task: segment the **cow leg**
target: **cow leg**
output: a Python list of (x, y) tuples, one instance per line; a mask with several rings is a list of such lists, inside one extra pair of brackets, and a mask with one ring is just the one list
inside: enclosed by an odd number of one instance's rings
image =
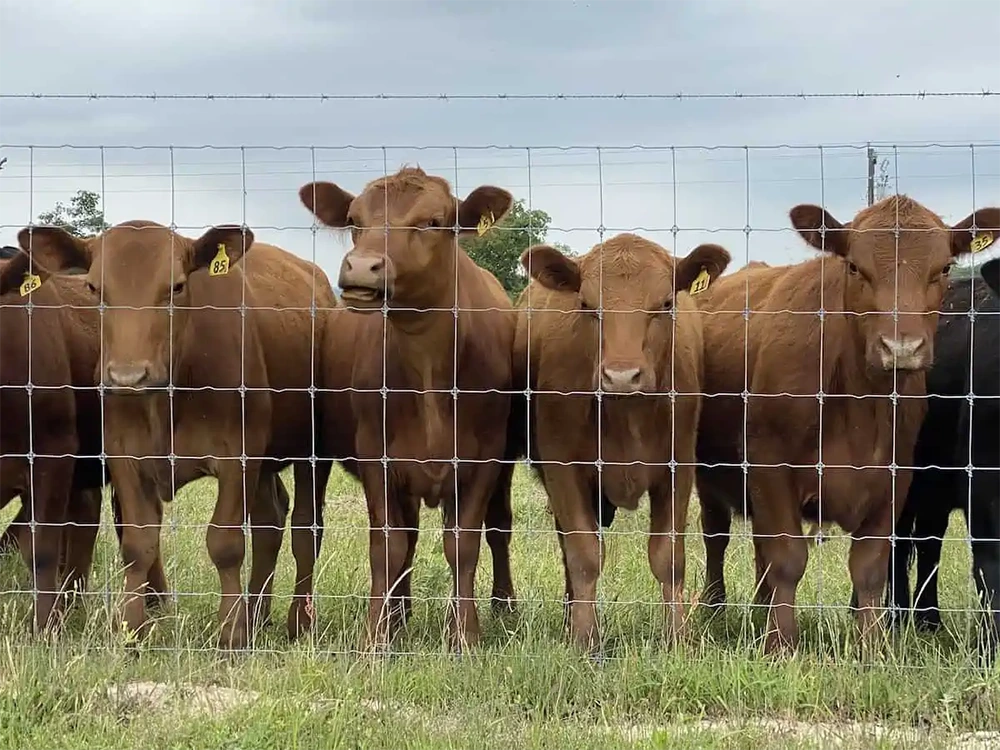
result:
[[(914, 589), (913, 616), (916, 626), (922, 630), (932, 631), (940, 628), (941, 620), (938, 596), (938, 574), (944, 537), (947, 531), (951, 507), (951, 498), (939, 492), (951, 490), (947, 485), (932, 485), (933, 493), (919, 498), (920, 503), (916, 511), (913, 533), (917, 567)], [(904, 585), (908, 583), (908, 576), (904, 580)]]
[(246, 519), (243, 495), (245, 483), (247, 497), (256, 498), (260, 473), (260, 461), (247, 462), (245, 474), (241, 471), (240, 462), (232, 460), (221, 460), (218, 469), (218, 495), (211, 522), (206, 534), (206, 543), (210, 557), (218, 572), (220, 583), (221, 597), (218, 615), (220, 626), (219, 647), (225, 649), (241, 649), (246, 647), (248, 640), (248, 611), (242, 597), (241, 570), (245, 555), (245, 538), (242, 525)]
[[(875, 515), (865, 520), (853, 534), (849, 555), (849, 569), (853, 587), (857, 594), (856, 622), (863, 642), (875, 643), (874, 638), (880, 631), (879, 603), (884, 593), (887, 581), (891, 530), (895, 514), (891, 504), (885, 504)], [(901, 503), (906, 494), (906, 487), (899, 487), (906, 479), (897, 476), (897, 492), (902, 496), (896, 501)]]
[(710, 607), (717, 607), (726, 604), (726, 589), (724, 577), (724, 569), (725, 555), (730, 542), (731, 524), (732, 519), (729, 507), (715, 498), (707, 481), (699, 482), (699, 497), (701, 512), (701, 525), (706, 554), (706, 579), (701, 598), (702, 602)]
[(994, 662), (1000, 636), (1000, 495), (997, 484), (999, 478), (996, 470), (976, 469), (972, 478), (973, 486), (969, 529), (972, 540), (973, 574), (981, 602), (986, 610), (986, 617), (978, 641), (978, 651), (983, 662), (989, 666)]
[(651, 506), (650, 535), (648, 542), (648, 557), (651, 570), (661, 585), (664, 608), (664, 634), (670, 642), (681, 633), (684, 623), (685, 607), (683, 591), (685, 576), (685, 534), (687, 526), (687, 516), (693, 480), (693, 467), (677, 467), (672, 484), (668, 475), (666, 482), (652, 486), (649, 493)]
[(261, 473), (249, 512), (251, 524), (252, 554), (249, 586), (250, 602), (250, 628), (255, 631), (269, 621), (272, 602), (274, 579), (290, 503), (289, 495), (279, 475), (275, 473)]
[(452, 571), (454, 583), (453, 604), (449, 609), (449, 628), (452, 646), (459, 653), (478, 644), (480, 635), (480, 630), (474, 583), (481, 546), (483, 529), (491, 492), (497, 480), (496, 470), (488, 464), (471, 469), (468, 483), (459, 487), (458, 499), (443, 502), (444, 518), (443, 544), (445, 556)]
[[(55, 622), (62, 597), (59, 588), (58, 571), (64, 523), (70, 498), (73, 472), (73, 459), (41, 457), (35, 458), (32, 482), (33, 497), (30, 501), (33, 505), (32, 517), (36, 523), (34, 532), (27, 526), (22, 526), (18, 545), (30, 573), (32, 589), (36, 592), (34, 626), (37, 632), (45, 630)], [(52, 454), (73, 454), (76, 450), (76, 445), (54, 445), (45, 449)]]
[[(161, 557), (158, 553), (148, 572), (147, 591), (145, 598), (146, 607), (155, 608), (165, 606), (167, 599), (167, 583)], [(116, 489), (112, 486), (110, 500), (115, 531), (121, 548), (123, 537), (122, 507)]]
[(560, 548), (563, 565), (565, 586), (564, 590), (563, 625), (564, 630), (570, 629), (571, 625), (571, 604), (574, 599), (574, 595), (572, 585), (572, 581), (568, 573), (569, 568), (568, 566), (565, 539), (566, 534), (556, 519), (555, 527)]
[(66, 591), (85, 592), (91, 568), (96, 540), (99, 528), (102, 499), (101, 488), (90, 488), (73, 493), (68, 510), (68, 519), (72, 525), (67, 526), (63, 535), (64, 558), (60, 575)]
[(390, 596), (390, 613), (394, 627), (408, 623), (412, 607), (412, 566), (419, 534), (419, 514), (421, 498), (417, 497), (407, 497), (406, 502), (402, 503), (400, 509), (403, 520), (403, 527), (406, 531), (407, 548), (400, 576), (394, 589)]
[(561, 544), (564, 555), (564, 571), (567, 581), (567, 593), (570, 597), (570, 633), (577, 646), (592, 653), (598, 646), (599, 632), (596, 614), (596, 589), (603, 559), (603, 541), (598, 534), (597, 520), (591, 504), (591, 488), (584, 483), (581, 473), (575, 466), (545, 465), (546, 485), (557, 527), (562, 535)]
[(510, 560), (510, 548), (513, 518), (511, 502), (511, 486), (515, 463), (502, 463), (497, 484), (489, 500), (486, 513), (486, 540), (491, 552), (493, 567), (493, 583), (491, 595), (491, 608), (496, 615), (513, 612), (516, 608), (516, 597), (513, 584)]
[[(116, 495), (120, 503), (120, 550), (125, 569), (125, 593), (123, 612), (126, 626), (139, 637), (144, 636), (147, 629), (146, 605), (151, 572), (160, 555), (160, 529), (163, 511), (161, 503), (155, 494), (144, 491), (141, 462), (134, 459), (115, 459), (111, 462)], [(120, 470), (115, 471), (119, 461), (123, 461)]]
[[(891, 611), (891, 622), (895, 625), (900, 625), (909, 619), (911, 600), (910, 595), (909, 572), (916, 549), (914, 542), (916, 520), (918, 515), (926, 512), (928, 505), (923, 497), (925, 493), (924, 486), (929, 482), (928, 471), (916, 471), (910, 490), (896, 526), (896, 538), (894, 547), (891, 547), (885, 600), (886, 607)], [(856, 610), (858, 606), (857, 591), (852, 587), (851, 609)]]
[(394, 487), (387, 487), (382, 465), (371, 462), (360, 462), (359, 469), (365, 493), (369, 517), (369, 555), (371, 582), (367, 623), (361, 650), (383, 650), (387, 648), (394, 631), (389, 591), (395, 587), (403, 571), (409, 542), (405, 529), (398, 527), (405, 526), (400, 509), (405, 497)]
[(295, 486), (295, 499), (292, 515), (291, 543), (296, 565), (296, 576), (293, 599), (289, 611), (286, 625), (288, 638), (294, 640), (314, 627), (315, 615), (313, 597), (315, 564), (320, 552), (324, 533), (324, 522), (323, 515), (326, 489), (333, 464), (329, 461), (318, 461), (314, 467), (306, 462), (297, 463), (294, 468)]
[[(765, 649), (768, 654), (787, 648), (796, 649), (798, 641), (798, 627), (794, 609), (797, 586), (804, 574), (808, 558), (808, 546), (802, 531), (801, 517), (797, 504), (792, 472), (784, 468), (755, 467), (750, 470), (752, 506), (752, 524), (755, 541), (759, 543), (760, 561), (767, 571), (766, 578), (773, 592), (768, 615)], [(782, 459), (775, 460), (774, 450), (754, 459), (766, 463), (780, 463)]]
[(768, 566), (761, 540), (755, 537), (753, 541), (755, 573), (753, 601), (755, 607), (766, 610), (772, 603), (774, 592), (768, 578)]

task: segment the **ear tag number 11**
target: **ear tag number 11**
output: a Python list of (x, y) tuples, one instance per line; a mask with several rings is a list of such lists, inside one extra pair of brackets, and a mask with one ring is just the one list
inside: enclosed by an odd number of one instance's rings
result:
[(218, 276), (228, 274), (230, 262), (226, 249), (225, 244), (221, 243), (217, 246), (219, 250), (211, 262), (209, 272), (211, 276)]
[(689, 288), (689, 294), (693, 296), (699, 294), (709, 287), (710, 280), (710, 276), (706, 269), (702, 268), (699, 274), (694, 280)]

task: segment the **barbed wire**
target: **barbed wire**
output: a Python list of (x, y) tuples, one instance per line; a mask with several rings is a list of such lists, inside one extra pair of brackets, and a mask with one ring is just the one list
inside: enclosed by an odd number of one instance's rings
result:
[(288, 93), (256, 94), (216, 93), (98, 93), (16, 92), (0, 93), (0, 100), (33, 100), (40, 99), (67, 100), (230, 101), (274, 101), (278, 102), (301, 101), (569, 101), (609, 101), (760, 100), (859, 99), (884, 99), (989, 98), (1000, 94), (987, 87), (978, 91), (970, 90), (960, 91), (922, 90), (903, 92), (872, 91), (788, 92), (742, 92), (604, 93), (471, 93), (467, 94), (425, 93), (404, 94), (400, 93), (349, 94), (341, 93), (292, 94)]

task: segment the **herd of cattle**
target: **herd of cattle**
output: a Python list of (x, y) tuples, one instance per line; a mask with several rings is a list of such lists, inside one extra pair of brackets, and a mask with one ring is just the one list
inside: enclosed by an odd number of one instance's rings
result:
[[(5, 548), (19, 548), (37, 591), (33, 619), (39, 630), (58, 621), (67, 588), (86, 586), (107, 478), (125, 572), (124, 619), (140, 633), (168, 588), (160, 555), (161, 508), (183, 485), (206, 475), (219, 480), (206, 546), (220, 580), (220, 643), (238, 649), (269, 615), (273, 577), (289, 511), (296, 576), (287, 634), (294, 639), (314, 626), (313, 588), (327, 482), (334, 460), (363, 485), (370, 522), (370, 594), (365, 644), (383, 646), (408, 616), (420, 504), (443, 509), (444, 551), (454, 579), (448, 631), (456, 649), (477, 643), (480, 629), (473, 588), (484, 525), (493, 563), (492, 606), (499, 613), (517, 605), (510, 560), (512, 475), (516, 461), (527, 458), (546, 492), (563, 556), (569, 633), (585, 650), (597, 647), (596, 587), (603, 558), (598, 530), (649, 493), (648, 563), (662, 588), (665, 636), (675, 637), (685, 622), (685, 533), (689, 500), (696, 487), (707, 557), (705, 604), (725, 602), (724, 561), (733, 513), (751, 517), (760, 604), (768, 604), (767, 650), (796, 645), (795, 595), (808, 561), (807, 525), (835, 523), (852, 536), (848, 565), (857, 620), (864, 633), (877, 632), (882, 597), (929, 626), (940, 622), (935, 573), (950, 510), (963, 509), (973, 540), (973, 574), (986, 611), (983, 648), (993, 655), (1000, 617), (1000, 258), (983, 263), (979, 277), (948, 280), (955, 259), (987, 248), (1000, 230), (1000, 207), (981, 208), (952, 226), (906, 195), (889, 197), (842, 223), (817, 205), (796, 205), (789, 220), (817, 257), (787, 267), (753, 263), (725, 276), (730, 254), (717, 244), (702, 244), (680, 258), (636, 234), (619, 234), (578, 257), (536, 244), (520, 258), (530, 280), (517, 302), (455, 242), (501, 220), (513, 204), (510, 192), (488, 184), (457, 200), (448, 182), (414, 167), (370, 182), (358, 196), (326, 181), (304, 185), (298, 198), (323, 226), (349, 232), (353, 243), (339, 270), (340, 300), (320, 267), (254, 238), (249, 228), (222, 224), (193, 240), (152, 221), (129, 221), (84, 239), (57, 227), (25, 227), (0, 267), (0, 508), (19, 496), (22, 508), (2, 538)], [(248, 603), (243, 598), (244, 523), (253, 537)], [(917, 599), (911, 608), (908, 574), (912, 547), (917, 555)], [(292, 499), (278, 473), (290, 465), (295, 473)]]

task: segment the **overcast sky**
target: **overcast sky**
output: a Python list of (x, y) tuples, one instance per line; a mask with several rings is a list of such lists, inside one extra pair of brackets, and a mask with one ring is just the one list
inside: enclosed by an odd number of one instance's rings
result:
[[(263, 238), (320, 263), (334, 280), (344, 245), (327, 233), (315, 234), (295, 191), (316, 176), (358, 192), (366, 181), (409, 162), (449, 177), (460, 198), (482, 182), (501, 185), (553, 216), (549, 238), (585, 251), (604, 235), (635, 229), (683, 255), (706, 239), (727, 245), (739, 267), (748, 258), (787, 263), (812, 255), (788, 228), (788, 210), (798, 202), (822, 202), (844, 222), (865, 204), (865, 141), (885, 142), (892, 188), (909, 193), (953, 223), (983, 205), (1000, 204), (1000, 97), (882, 99), (530, 101), (328, 101), (0, 100), (0, 156), (9, 160), (0, 174), (0, 241), (12, 245), (19, 227), (82, 187), (101, 192), (109, 221), (150, 218), (198, 235), (206, 225), (244, 220)], [(330, 0), (175, 0), (153, 3), (64, 0), (0, 0), (0, 93), (140, 94), (508, 94), (945, 91), (1000, 91), (1000, 3), (995, 0), (848, 0), (841, 3), (713, 0), (591, 1), (334, 2)]]

